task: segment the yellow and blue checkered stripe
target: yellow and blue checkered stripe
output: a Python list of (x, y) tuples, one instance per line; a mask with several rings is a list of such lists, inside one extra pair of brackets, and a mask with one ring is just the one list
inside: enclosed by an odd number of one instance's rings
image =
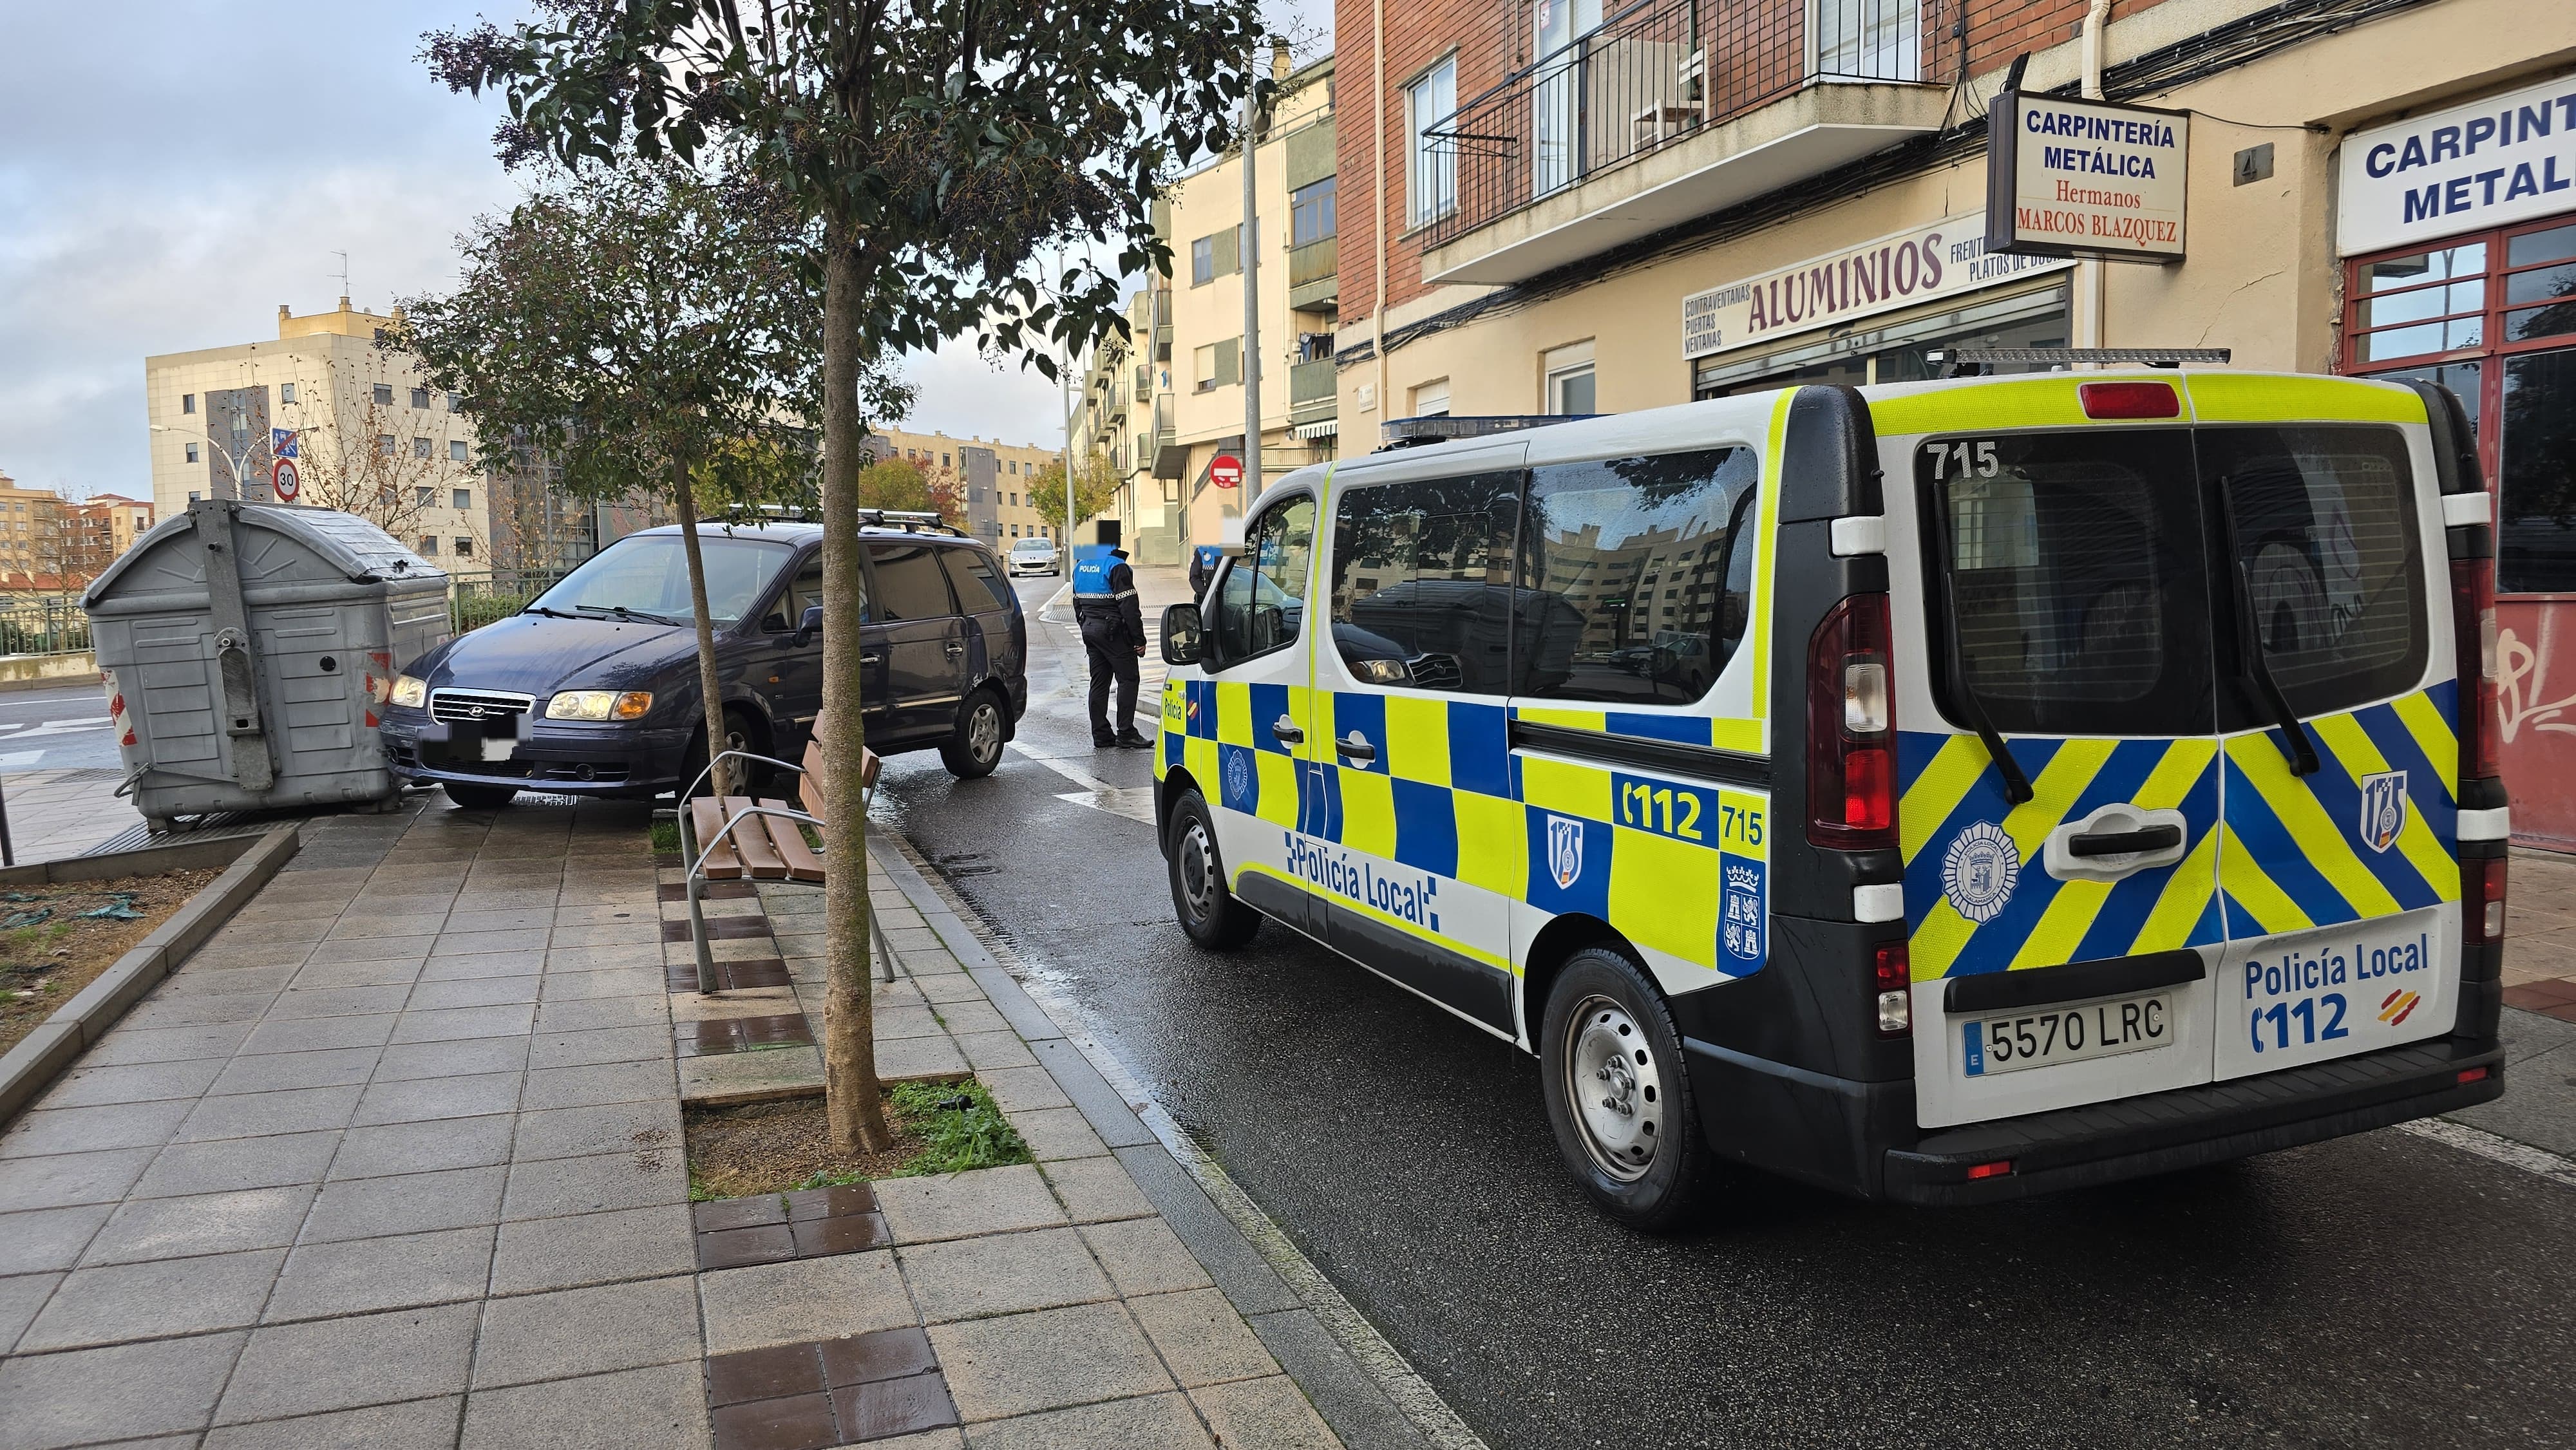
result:
[[(2414, 695), (2308, 721), (2322, 768), (2305, 778), (2292, 775), (2275, 730), (2230, 738), (2225, 747), (2225, 839), (2219, 855), (2219, 874), (2230, 939), (2259, 937), (2387, 915), (2459, 899), (2459, 874), (2456, 856), (2457, 688), (2448, 680)], [(2403, 771), (2405, 823), (2385, 850), (2374, 849), (2364, 834), (2363, 781)]]

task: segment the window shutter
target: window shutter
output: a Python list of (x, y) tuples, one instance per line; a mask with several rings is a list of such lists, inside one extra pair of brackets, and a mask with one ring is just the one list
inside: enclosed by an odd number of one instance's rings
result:
[(1226, 386), (1240, 383), (1242, 379), (1241, 366), (1241, 338), (1223, 339), (1216, 344), (1216, 372), (1215, 381), (1218, 386)]

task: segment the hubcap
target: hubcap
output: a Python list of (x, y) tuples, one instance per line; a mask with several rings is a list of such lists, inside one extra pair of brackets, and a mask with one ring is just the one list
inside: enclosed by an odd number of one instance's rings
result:
[(988, 702), (978, 704), (970, 715), (967, 727), (967, 742), (972, 755), (979, 761), (991, 758), (1000, 748), (1000, 725), (998, 711)]
[(1598, 995), (1586, 998), (1575, 1011), (1572, 1042), (1565, 1058), (1566, 1096), (1575, 1109), (1589, 1155), (1606, 1174), (1622, 1182), (1636, 1181), (1651, 1168), (1664, 1128), (1666, 1100), (1658, 1066), (1644, 1030), (1617, 1001)]
[(1212, 852), (1206, 831), (1202, 823), (1194, 819), (1187, 822), (1176, 851), (1174, 864), (1184, 903), (1194, 922), (1206, 920), (1214, 909), (1216, 884), (1212, 867)]

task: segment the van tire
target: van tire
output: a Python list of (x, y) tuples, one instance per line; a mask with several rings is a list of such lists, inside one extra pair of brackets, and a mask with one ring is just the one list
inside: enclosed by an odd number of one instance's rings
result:
[(1008, 731), (1007, 716), (1001, 700), (990, 689), (979, 689), (969, 694), (961, 706), (950, 740), (940, 746), (941, 759), (949, 772), (960, 780), (978, 779), (991, 774), (997, 768)]
[(1711, 1156), (1700, 1131), (1680, 1038), (1659, 992), (1636, 964), (1618, 950), (1592, 946), (1569, 956), (1552, 983), (1541, 1030), (1542, 1082), (1548, 1117), (1567, 1168), (1607, 1213), (1633, 1228), (1658, 1233), (1680, 1226), (1702, 1192)]
[(441, 787), (456, 807), (467, 810), (495, 810), (508, 806), (518, 793), (515, 787), (485, 786), (446, 782)]
[(1176, 918), (1190, 941), (1206, 950), (1228, 953), (1250, 942), (1260, 927), (1262, 917), (1231, 893), (1217, 848), (1212, 816), (1201, 793), (1186, 789), (1173, 807), (1164, 852)]

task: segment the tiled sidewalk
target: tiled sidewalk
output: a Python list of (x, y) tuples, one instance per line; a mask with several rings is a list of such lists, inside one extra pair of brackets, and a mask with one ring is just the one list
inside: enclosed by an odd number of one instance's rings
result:
[(1111, 1150), (933, 932), (900, 941), (906, 978), (885, 994), (888, 1020), (921, 1013), (944, 1050), (972, 1059), (1042, 1161), (1034, 1166), (689, 1208), (666, 955), (641, 809), (533, 800), (496, 814), (454, 811), (434, 795), (394, 816), (335, 817), (307, 827), (303, 854), (0, 1139), (0, 1450), (130, 1441), (158, 1446), (825, 1446), (858, 1437), (893, 1447), (1330, 1446), (1338, 1443), (1263, 1343), (1298, 1316), (1282, 1303), (1258, 1336), (1130, 1174), (1138, 1147)]
[(2504, 976), (2506, 1005), (2576, 1024), (2576, 857), (2518, 848), (2508, 862), (2508, 916)]
[(122, 772), (110, 769), (63, 769), (19, 772), (0, 777), (0, 790), (5, 790), (13, 854), (20, 863), (53, 860), (78, 855), (143, 822), (130, 799), (115, 796)]

